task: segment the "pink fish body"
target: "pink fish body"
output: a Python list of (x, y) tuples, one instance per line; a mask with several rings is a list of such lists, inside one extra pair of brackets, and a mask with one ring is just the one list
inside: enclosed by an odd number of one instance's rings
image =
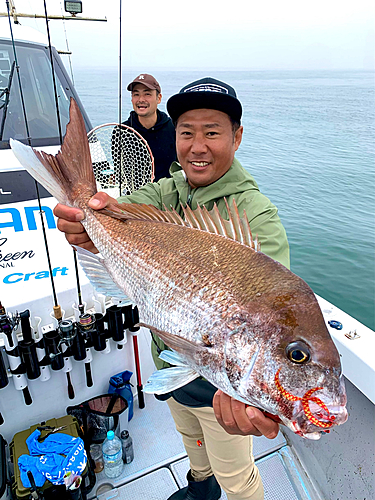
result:
[[(83, 269), (98, 290), (107, 295), (126, 296), (138, 306), (141, 324), (151, 328), (175, 353), (168, 354), (178, 365), (174, 382), (162, 388), (146, 389), (152, 392), (165, 392), (200, 375), (231, 396), (276, 416), (293, 431), (311, 439), (318, 439), (322, 433), (347, 420), (346, 397), (338, 352), (330, 336), (314, 294), (305, 282), (279, 263), (257, 250), (246, 219), (240, 218), (235, 205), (228, 207), (230, 221), (224, 221), (216, 210), (210, 213), (203, 209), (185, 211), (185, 221), (173, 212), (161, 211), (152, 206), (123, 204), (101, 212), (91, 210), (86, 203), (97, 191), (84, 124), (76, 103), (72, 100), (70, 121), (61, 151), (56, 157), (35, 151), (13, 140), (12, 149), (25, 168), (62, 203), (81, 208), (85, 213), (84, 227), (99, 251), (100, 257), (78, 248)], [(157, 376), (168, 377), (168, 370), (162, 370)]]

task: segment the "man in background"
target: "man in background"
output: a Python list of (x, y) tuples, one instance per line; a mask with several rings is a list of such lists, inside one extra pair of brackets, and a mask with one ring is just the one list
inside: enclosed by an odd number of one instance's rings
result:
[(171, 120), (167, 114), (157, 109), (162, 99), (161, 88), (156, 79), (151, 75), (143, 73), (138, 76), (128, 85), (127, 90), (131, 92), (131, 99), (134, 111), (131, 111), (129, 118), (123, 124), (131, 127), (141, 134), (148, 144), (152, 152), (154, 158), (155, 178), (155, 182), (164, 177), (169, 177), (169, 168), (173, 162), (177, 159), (175, 141), (175, 129)]

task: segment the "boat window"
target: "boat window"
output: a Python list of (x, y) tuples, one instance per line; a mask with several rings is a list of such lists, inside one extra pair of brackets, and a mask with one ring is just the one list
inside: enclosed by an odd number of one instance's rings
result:
[[(54, 89), (48, 47), (16, 42), (16, 55), (19, 68), (19, 77), (14, 60), (13, 46), (6, 41), (0, 41), (0, 147), (9, 147), (9, 137), (28, 143), (28, 138), (31, 137), (31, 145), (36, 146), (40, 145), (59, 144), (59, 132)], [(69, 117), (69, 106), (71, 91), (69, 84), (56, 61), (54, 65), (62, 136), (64, 136)]]

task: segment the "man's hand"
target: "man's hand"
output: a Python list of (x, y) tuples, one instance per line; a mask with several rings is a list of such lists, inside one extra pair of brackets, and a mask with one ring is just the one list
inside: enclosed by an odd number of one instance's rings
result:
[(271, 419), (265, 416), (259, 409), (252, 407), (246, 407), (245, 404), (234, 399), (219, 390), (214, 394), (213, 407), (215, 414), (217, 420), (227, 433), (234, 435), (250, 435), (259, 436), (263, 435), (269, 439), (273, 439), (277, 436), (279, 429), (279, 425)]
[[(58, 204), (53, 211), (58, 220), (57, 226), (60, 231), (65, 233), (65, 237), (70, 244), (76, 245), (95, 253), (99, 253), (80, 222), (84, 219), (84, 213), (80, 209)], [(96, 210), (102, 209), (112, 203), (116, 203), (116, 200), (103, 192), (99, 192), (93, 196), (89, 202), (89, 207)]]

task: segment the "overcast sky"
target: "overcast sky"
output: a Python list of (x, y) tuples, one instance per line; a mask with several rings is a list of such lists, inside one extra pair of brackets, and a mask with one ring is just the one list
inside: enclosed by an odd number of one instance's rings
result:
[[(215, 0), (191, 0), (187, 2), (178, 0), (145, 0), (139, 2), (122, 1), (122, 49), (123, 67), (134, 69), (147, 67), (153, 69), (360, 69), (374, 69), (375, 25), (375, 0), (316, 0), (308, 2), (299, 0)], [(107, 18), (109, 22), (65, 21), (65, 28), (70, 49), (73, 53), (74, 66), (118, 66), (119, 48), (119, 0), (83, 0), (83, 16)], [(60, 21), (50, 21), (52, 43), (59, 49), (66, 50), (64, 24)], [(44, 0), (15, 0), (17, 12), (44, 13)], [(61, 14), (64, 0), (47, 0), (48, 14)], [(21, 19), (22, 23), (45, 31), (45, 21)], [(0, 0), (1, 10), (6, 10), (5, 0)]]

